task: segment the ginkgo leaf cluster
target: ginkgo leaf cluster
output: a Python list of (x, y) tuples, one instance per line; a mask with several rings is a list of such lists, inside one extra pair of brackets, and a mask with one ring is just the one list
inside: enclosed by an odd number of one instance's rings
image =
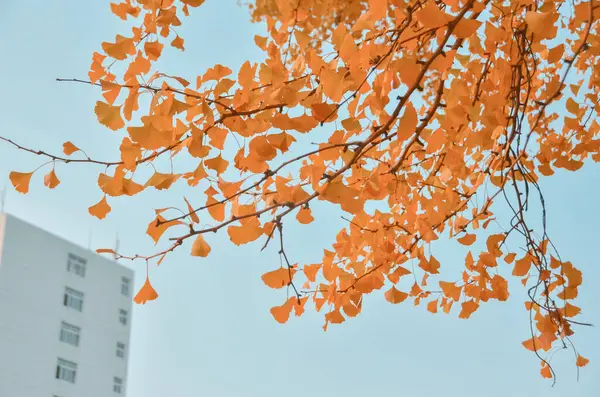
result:
[[(378, 291), (392, 304), (414, 303), (433, 313), (454, 311), (465, 320), (491, 300), (509, 300), (509, 281), (519, 280), (530, 294), (523, 316), (531, 315), (533, 332), (523, 345), (540, 357), (542, 377), (552, 377), (551, 350), (573, 335), (580, 309), (574, 303), (583, 280), (582, 272), (560, 255), (545, 227), (545, 200), (538, 181), (560, 170), (577, 171), (587, 160), (600, 161), (599, 86), (598, 8), (593, 1), (404, 0), (255, 0), (249, 5), (253, 21), (264, 23), (264, 34), (254, 37), (253, 43), (265, 53), (262, 62), (245, 61), (237, 71), (219, 63), (195, 76), (173, 76), (155, 68), (168, 47), (184, 52), (186, 40), (175, 32), (182, 23), (202, 23), (190, 13), (204, 0), (129, 0), (110, 4), (114, 15), (134, 23), (130, 33), (117, 34), (93, 54), (87, 81), (73, 80), (98, 86), (98, 100), (93, 110), (99, 123), (120, 136), (119, 158), (108, 161), (91, 159), (71, 141), (63, 144), (64, 157), (29, 150), (50, 157), (54, 165), (43, 181), (51, 189), (59, 185), (56, 163), (90, 162), (104, 166), (97, 178), (102, 199), (88, 210), (100, 219), (110, 216), (110, 201), (150, 189), (167, 190), (185, 183), (195, 192), (156, 210), (149, 219), (147, 233), (157, 244), (169, 234), (169, 248), (145, 256), (113, 253), (118, 258), (161, 262), (176, 248), (187, 245), (192, 255), (210, 262), (212, 233), (225, 233), (234, 245), (253, 243), (276, 246), (281, 260), (261, 277), (268, 288), (288, 290), (283, 300), (270, 309), (275, 321), (282, 323), (305, 312), (307, 304), (324, 313), (325, 328), (361, 314), (365, 297)], [(297, 264), (287, 255), (285, 225), (319, 223), (319, 205), (338, 211), (346, 222), (318, 263)], [(431, 249), (440, 238), (450, 238), (469, 250), (459, 268)], [(186, 169), (158, 169), (146, 179), (135, 172), (140, 165), (178, 156), (189, 158), (194, 165)], [(10, 180), (19, 192), (28, 193), (32, 172), (11, 172)], [(536, 198), (543, 211), (543, 230), (533, 230), (529, 206)], [(148, 279), (136, 299), (140, 304), (158, 297)], [(494, 202), (508, 202), (509, 214), (494, 214)], [(576, 367), (584, 367), (588, 361), (577, 352)], [(142, 94), (151, 94), (149, 104), (139, 102)], [(113, 64), (120, 63), (123, 73), (113, 74)]]

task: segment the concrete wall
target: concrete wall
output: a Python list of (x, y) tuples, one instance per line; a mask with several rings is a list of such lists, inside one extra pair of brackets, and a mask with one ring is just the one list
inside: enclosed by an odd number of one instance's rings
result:
[[(124, 380), (123, 396), (127, 387), (127, 360), (129, 355), (133, 284), (133, 271), (111, 260), (79, 247), (10, 215), (0, 215), (0, 396), (45, 397), (104, 397), (113, 395), (113, 377), (117, 376)], [(78, 364), (76, 384), (72, 384), (55, 378), (58, 356)], [(81, 338), (79, 346), (75, 347), (60, 341), (59, 337), (62, 320), (81, 328)], [(63, 297), (65, 286), (84, 292), (83, 312), (79, 312), (63, 305)], [(87, 260), (86, 276), (82, 278), (67, 271), (67, 260), (69, 252)], [(121, 276), (132, 279), (129, 298), (121, 294)], [(126, 346), (126, 358), (122, 359), (116, 356), (116, 342), (124, 342)], [(129, 311), (129, 320), (126, 327), (119, 322), (119, 308)]]

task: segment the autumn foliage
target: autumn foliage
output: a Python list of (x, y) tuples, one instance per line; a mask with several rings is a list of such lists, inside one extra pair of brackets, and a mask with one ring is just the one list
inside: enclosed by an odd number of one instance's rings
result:
[[(197, 76), (174, 76), (153, 66), (167, 45), (183, 51), (187, 42), (172, 29), (184, 23), (199, 23), (191, 14), (204, 0), (128, 0), (109, 5), (119, 18), (136, 22), (131, 32), (116, 35), (93, 54), (87, 80), (70, 80), (98, 86), (99, 98), (94, 110), (101, 125), (122, 135), (118, 157), (111, 161), (92, 160), (74, 143), (64, 142), (64, 157), (36, 151), (56, 162), (92, 162), (103, 166), (97, 180), (103, 196), (88, 212), (101, 219), (111, 212), (110, 201), (152, 188), (162, 190), (185, 182), (196, 192), (155, 211), (146, 231), (155, 241), (169, 240), (167, 249), (145, 256), (114, 253), (118, 258), (138, 259), (160, 264), (171, 251), (185, 245), (195, 257), (210, 258), (212, 232), (226, 233), (235, 245), (258, 242), (257, 248), (275, 244), (283, 261), (261, 277), (268, 288), (288, 289), (289, 297), (270, 309), (276, 321), (284, 323), (310, 306), (324, 314), (326, 328), (360, 314), (365, 296), (380, 289), (387, 302), (423, 305), (431, 312), (454, 312), (465, 320), (489, 300), (508, 300), (508, 275), (524, 285), (530, 298), (525, 304), (532, 321), (531, 336), (522, 344), (540, 357), (542, 376), (554, 377), (548, 358), (554, 349), (569, 345), (580, 309), (574, 304), (583, 273), (559, 255), (546, 231), (544, 197), (537, 181), (561, 169), (577, 171), (588, 157), (600, 162), (598, 110), (600, 40), (597, 35), (600, 2), (549, 0), (257, 0), (249, 5), (252, 20), (265, 26), (265, 35), (253, 39), (265, 55), (261, 63), (245, 62), (238, 71), (218, 64)], [(286, 255), (284, 224), (319, 222), (316, 205), (337, 209), (346, 222), (318, 264), (296, 264)], [(440, 237), (468, 247), (482, 239), (483, 250), (470, 249), (460, 269), (431, 254), (431, 247)], [(191, 169), (156, 168), (153, 175), (140, 178), (137, 168), (165, 157), (194, 159)], [(10, 179), (17, 190), (26, 194), (33, 173), (11, 172)], [(135, 302), (142, 303), (158, 296), (147, 279)], [(497, 219), (492, 211), (495, 202), (504, 202), (512, 213)], [(60, 183), (53, 166), (43, 180), (52, 189)], [(541, 206), (542, 214), (525, 212), (533, 200)], [(450, 280), (439, 279), (440, 268), (450, 265)], [(532, 229), (530, 217), (541, 218), (541, 228)], [(589, 362), (575, 351), (577, 367)]]

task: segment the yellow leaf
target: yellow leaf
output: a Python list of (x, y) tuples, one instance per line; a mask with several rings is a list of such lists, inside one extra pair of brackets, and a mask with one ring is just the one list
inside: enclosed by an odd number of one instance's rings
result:
[(318, 103), (311, 105), (312, 114), (315, 119), (320, 122), (328, 121), (332, 121), (338, 116), (334, 113), (337, 108), (337, 104)]
[(314, 219), (311, 213), (311, 212), (310, 208), (302, 207), (296, 216), (296, 219), (302, 224), (307, 224), (311, 223)]
[(371, 18), (375, 20), (379, 20), (385, 18), (387, 13), (387, 0), (369, 0), (369, 11), (371, 15)]
[(459, 301), (462, 290), (462, 287), (457, 286), (455, 283), (440, 281), (439, 284), (445, 296), (446, 296), (453, 299), (455, 301)]
[(250, 142), (249, 147), (250, 152), (257, 155), (261, 160), (266, 161), (272, 160), (277, 156), (277, 152), (274, 146), (269, 143), (267, 137), (263, 136), (257, 136)]
[(512, 273), (513, 276), (524, 276), (528, 274), (530, 268), (532, 263), (531, 260), (531, 256), (527, 255), (522, 258), (516, 261), (515, 266)]
[[(179, 221), (168, 221), (160, 215), (158, 215), (155, 219), (149, 223), (146, 233), (151, 237), (156, 244), (167, 229), (173, 226), (183, 224)], [(157, 224), (158, 222), (162, 222), (158, 225)]]
[(181, 175), (179, 174), (164, 174), (155, 172), (152, 176), (146, 183), (143, 187), (153, 186), (158, 190), (162, 190), (169, 189), (174, 182), (178, 180)]
[(142, 153), (139, 144), (135, 143), (135, 145), (128, 137), (124, 137), (121, 144), (120, 148), (121, 154), (121, 158), (124, 164), (127, 169), (132, 171), (136, 169), (138, 159), (141, 158)]
[(98, 118), (99, 122), (114, 131), (115, 131), (125, 126), (123, 119), (121, 117), (120, 110), (120, 106), (112, 106), (98, 100), (95, 107), (95, 112)]
[(531, 352), (535, 351), (540, 348), (540, 342), (535, 340), (537, 339), (535, 338), (531, 338), (527, 340), (521, 343), (527, 350), (533, 351)]
[(65, 155), (70, 155), (80, 150), (79, 148), (69, 141), (68, 141), (63, 144), (63, 151)]
[(495, 275), (491, 281), (492, 289), (494, 293), (496, 299), (500, 301), (506, 301), (509, 296), (508, 287), (508, 283), (504, 278), (499, 275)]
[(240, 226), (228, 226), (227, 232), (231, 240), (234, 244), (239, 245), (245, 244), (256, 240), (263, 234), (263, 230), (258, 219), (254, 217), (244, 223)]
[(104, 219), (109, 212), (111, 211), (111, 207), (110, 207), (107, 202), (106, 197), (105, 195), (98, 203), (88, 208), (88, 212), (93, 216), (97, 217), (99, 219)]
[(207, 198), (206, 205), (209, 213), (213, 219), (219, 222), (223, 221), (225, 217), (225, 203), (220, 203), (215, 199), (212, 196)]
[(473, 19), (462, 18), (456, 26), (453, 32), (459, 39), (467, 39), (473, 35), (481, 25), (481, 22)]
[(586, 366), (589, 362), (589, 359), (586, 358), (578, 354), (576, 362), (577, 367), (582, 367)]
[(175, 36), (177, 37), (171, 42), (171, 46), (172, 46), (181, 50), (184, 51), (184, 39), (179, 36)]
[(400, 141), (404, 141), (410, 137), (414, 133), (418, 123), (417, 114), (415, 108), (410, 101), (406, 106), (404, 113), (400, 121), (400, 124), (397, 130), (397, 136)]
[(199, 223), (199, 218), (198, 216), (191, 205), (190, 204), (186, 197), (184, 197), (184, 201), (185, 201), (188, 208), (188, 212), (191, 219), (193, 223)]
[(197, 7), (203, 4), (205, 0), (181, 0), (182, 3), (189, 6), (193, 7)]
[(525, 20), (527, 24), (530, 31), (536, 34), (542, 34), (545, 29), (548, 29), (548, 25), (549, 19), (552, 15), (551, 13), (543, 13), (532, 11), (528, 11), (526, 14)]
[(102, 47), (106, 54), (111, 57), (118, 60), (123, 60), (127, 58), (127, 55), (135, 55), (135, 47), (133, 38), (128, 38), (117, 34), (116, 38), (115, 43), (106, 42), (102, 43)]
[(547, 58), (547, 62), (552, 65), (553, 64), (561, 60), (562, 57), (564, 53), (564, 44), (559, 44), (559, 45), (549, 50)]
[(254, 38), (255, 43), (257, 46), (263, 50), (267, 50), (266, 49), (267, 38), (262, 36), (255, 35)]
[(438, 260), (434, 257), (432, 255), (429, 260), (425, 259), (424, 257), (420, 259), (419, 266), (424, 270), (432, 274), (438, 274), (439, 272), (440, 264)]
[(100, 80), (103, 96), (109, 105), (112, 105), (118, 96), (122, 87), (118, 84), (104, 80)]
[(296, 270), (280, 267), (279, 269), (263, 274), (261, 278), (266, 285), (272, 288), (277, 289), (285, 287), (291, 283), (290, 275), (291, 273), (292, 278)]
[(462, 309), (459, 315), (459, 318), (466, 319), (468, 319), (471, 315), (474, 312), (478, 309), (479, 305), (476, 301), (472, 300), (461, 303)]
[(33, 173), (34, 172), (28, 173), (13, 172), (9, 173), (9, 178), (11, 182), (17, 191), (24, 194), (28, 193), (30, 181)]
[(345, 321), (345, 319), (339, 310), (333, 310), (325, 315), (325, 319), (331, 323), (335, 324), (339, 324)]
[(206, 242), (202, 234), (198, 234), (198, 235), (195, 239), (192, 245), (191, 254), (192, 256), (203, 257), (207, 257), (211, 251), (210, 247)]
[(163, 44), (157, 41), (149, 42), (151, 41), (146, 41), (144, 44), (144, 50), (150, 60), (157, 60), (160, 56), (162, 52), (162, 50), (164, 46)]
[(316, 281), (316, 275), (321, 268), (323, 266), (319, 264), (313, 264), (311, 265), (306, 265), (302, 268), (306, 276), (309, 281), (314, 282)]
[(505, 261), (505, 262), (509, 264), (513, 262), (516, 256), (516, 253), (510, 253), (506, 255), (504, 259)]
[(437, 313), (439, 300), (437, 299), (429, 302), (427, 306), (427, 310), (432, 313)]
[(217, 157), (206, 160), (205, 160), (204, 164), (210, 169), (216, 171), (217, 175), (219, 175), (224, 172), (227, 169), (229, 162), (223, 159), (220, 154)]
[(450, 17), (443, 11), (439, 9), (435, 2), (425, 2), (425, 6), (415, 13), (415, 17), (425, 28), (429, 29), (437, 27), (444, 25), (448, 22)]
[(292, 309), (293, 309), (294, 304), (293, 300), (296, 298), (290, 298), (282, 305), (273, 307), (269, 310), (277, 322), (282, 323), (286, 323), (289, 318)]
[(44, 184), (51, 189), (52, 189), (59, 185), (60, 181), (57, 177), (53, 168), (44, 178)]
[(396, 304), (403, 302), (408, 296), (408, 294), (404, 292), (398, 290), (393, 286), (387, 291), (386, 291), (384, 295), (387, 301), (391, 303)]
[(466, 234), (461, 237), (462, 238), (457, 239), (458, 242), (466, 246), (469, 246), (473, 244), (476, 240), (476, 235), (474, 234)]
[(154, 300), (159, 297), (157, 293), (150, 283), (148, 276), (143, 286), (134, 298), (134, 302), (138, 304), (144, 304), (150, 300)]
[(542, 364), (542, 367), (540, 372), (542, 376), (542, 377), (550, 379), (551, 377), (552, 379), (552, 374), (549, 366), (545, 364)]

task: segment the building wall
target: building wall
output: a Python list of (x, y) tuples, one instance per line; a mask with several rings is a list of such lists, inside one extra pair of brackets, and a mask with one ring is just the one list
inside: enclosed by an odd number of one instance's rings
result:
[[(47, 397), (95, 397), (118, 396), (113, 391), (113, 377), (117, 376), (125, 380), (122, 395), (126, 395), (127, 379), (127, 361), (129, 354), (132, 305), (133, 271), (111, 260), (79, 247), (10, 215), (0, 216), (0, 396)], [(75, 385), (55, 378), (58, 357), (77, 363), (77, 375)], [(81, 339), (77, 348), (59, 340), (61, 321), (65, 321), (81, 328)], [(83, 312), (63, 306), (63, 298), (65, 286), (84, 292)], [(67, 271), (67, 260), (69, 252), (87, 260), (86, 274), (83, 278)], [(129, 297), (121, 294), (121, 276), (131, 279)], [(116, 356), (117, 341), (126, 344), (125, 360)], [(128, 310), (128, 323), (125, 327), (119, 321), (119, 308)]]

